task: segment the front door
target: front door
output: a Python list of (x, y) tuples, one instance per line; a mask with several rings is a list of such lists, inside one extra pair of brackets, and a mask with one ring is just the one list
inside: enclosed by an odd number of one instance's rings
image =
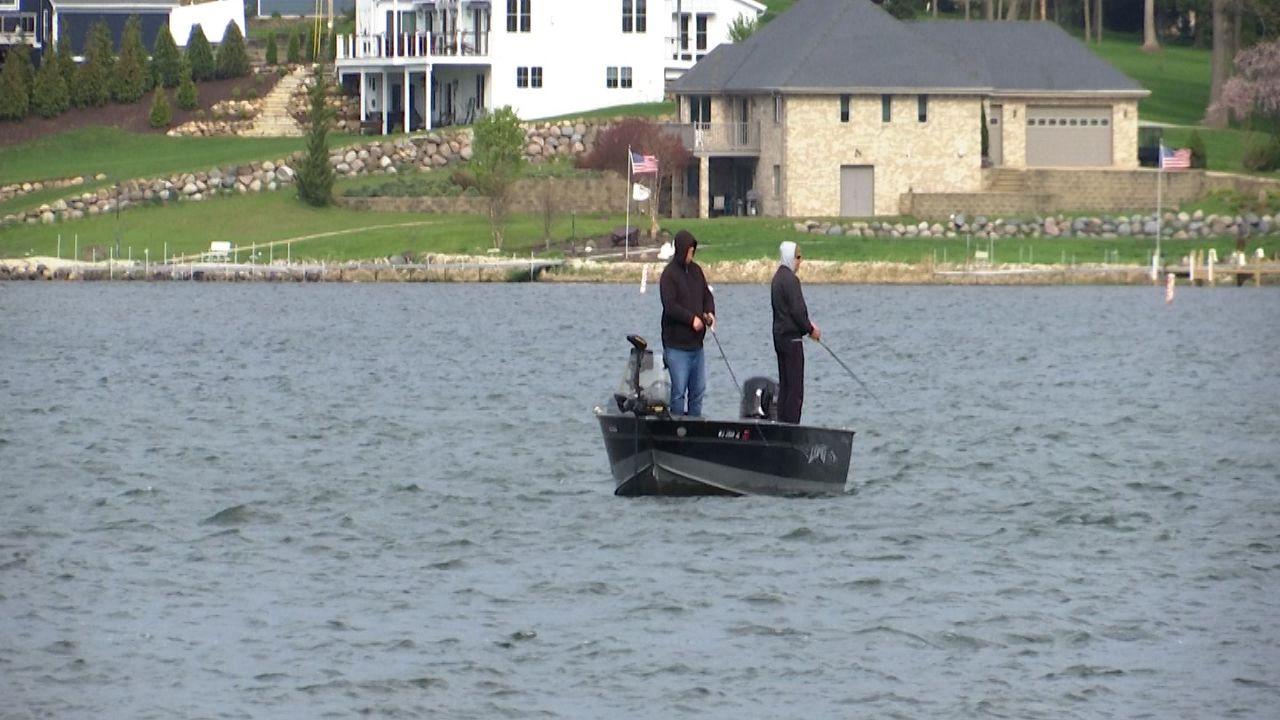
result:
[(1003, 124), (1003, 106), (994, 104), (990, 106), (990, 111), (987, 119), (988, 125), (988, 156), (993, 166), (999, 166), (1003, 165), (1002, 146)]
[(841, 209), (840, 213), (842, 217), (869, 217), (874, 215), (874, 166), (859, 166), (847, 165), (841, 167), (841, 182), (840, 186), (841, 202)]

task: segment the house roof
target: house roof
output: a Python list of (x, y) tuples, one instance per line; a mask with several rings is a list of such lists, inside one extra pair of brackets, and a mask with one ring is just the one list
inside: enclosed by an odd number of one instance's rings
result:
[(1045, 94), (1067, 93), (1145, 95), (1148, 91), (1082, 46), (1054, 24), (1034, 22), (901, 22), (868, 0), (802, 0), (742, 43), (719, 45), (670, 87), (678, 94), (712, 94), (766, 92), (850, 93)]
[(974, 67), (998, 93), (1104, 93), (1146, 96), (1150, 92), (1086, 48), (1054, 23), (1044, 22), (921, 22), (913, 25), (930, 42), (944, 49), (959, 61)]
[(934, 91), (980, 93), (990, 90), (978, 72), (956, 61), (950, 54), (933, 49), (921, 35), (867, 0), (802, 0), (741, 43), (719, 45), (671, 86), (676, 93), (722, 93), (774, 91), (832, 93), (910, 91)]

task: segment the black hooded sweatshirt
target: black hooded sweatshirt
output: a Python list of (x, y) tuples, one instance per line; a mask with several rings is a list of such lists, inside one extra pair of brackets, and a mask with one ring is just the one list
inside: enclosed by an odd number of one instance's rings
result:
[(692, 326), (693, 317), (715, 312), (714, 300), (700, 266), (693, 262), (685, 263), (688, 248), (697, 246), (696, 238), (686, 231), (680, 231), (674, 238), (674, 256), (661, 275), (660, 292), (663, 309), (661, 325), (663, 347), (685, 350), (702, 349), (705, 332), (705, 325), (703, 331), (695, 331)]

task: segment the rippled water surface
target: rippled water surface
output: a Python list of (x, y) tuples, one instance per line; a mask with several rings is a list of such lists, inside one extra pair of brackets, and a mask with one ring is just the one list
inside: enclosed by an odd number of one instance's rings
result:
[[(479, 285), (231, 285), (225, 284), (0, 284), (0, 718), (308, 718), (328, 717), (561, 718), (1277, 718), (1280, 684), (1280, 292), (1275, 288), (1181, 288), (1170, 306), (1159, 288), (809, 287), (809, 304), (831, 347), (867, 385), (857, 384), (820, 347), (809, 345), (806, 421), (857, 428), (849, 496), (827, 499), (615, 499), (593, 408), (619, 380), (631, 331), (658, 338), (658, 299), (631, 286)], [(774, 373), (765, 286), (719, 287), (720, 341), (737, 377)], [(731, 415), (738, 403), (725, 363), (710, 344), (708, 414)]]

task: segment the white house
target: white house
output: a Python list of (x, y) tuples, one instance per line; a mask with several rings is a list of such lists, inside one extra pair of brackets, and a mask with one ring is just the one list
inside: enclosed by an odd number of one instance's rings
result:
[(523, 120), (550, 117), (612, 106), (663, 100), (667, 81), (679, 77), (714, 47), (729, 40), (729, 27), (737, 19), (755, 20), (766, 10), (757, 0), (356, 0), (356, 33), (337, 37), (336, 73), (349, 91), (360, 96), (361, 121), (380, 121), (383, 133), (469, 123), (489, 108), (510, 105)]

